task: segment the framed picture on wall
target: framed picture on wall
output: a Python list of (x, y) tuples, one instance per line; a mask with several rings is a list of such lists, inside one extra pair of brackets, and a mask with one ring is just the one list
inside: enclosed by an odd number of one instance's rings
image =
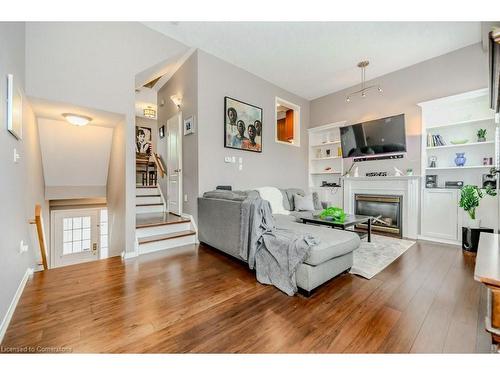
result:
[(262, 116), (263, 112), (262, 108), (234, 99), (229, 97), (225, 97), (224, 108), (224, 147), (248, 151), (257, 152), (262, 152)]
[(149, 155), (151, 154), (152, 150), (152, 139), (151, 128), (136, 126), (136, 152), (139, 153), (143, 153)]
[(159, 136), (160, 140), (162, 138), (164, 138), (165, 134), (165, 125), (162, 125), (159, 129)]
[(14, 76), (8, 73), (7, 78), (7, 129), (16, 139), (21, 140), (22, 138), (22, 121), (23, 101), (22, 94), (19, 88), (15, 86), (14, 81)]
[(194, 117), (193, 115), (188, 117), (184, 120), (184, 135), (187, 135), (195, 133), (195, 124)]

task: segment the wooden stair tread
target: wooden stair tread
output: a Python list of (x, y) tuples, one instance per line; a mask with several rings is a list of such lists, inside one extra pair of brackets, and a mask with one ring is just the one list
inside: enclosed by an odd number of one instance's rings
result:
[(185, 230), (187, 231), (182, 231), (166, 234), (162, 234), (139, 238), (138, 241), (139, 244), (143, 244), (152, 242), (156, 242), (171, 239), (194, 235), (196, 232), (192, 230)]
[(146, 195), (136, 195), (136, 198), (141, 197), (161, 197), (161, 195), (157, 194), (148, 194)]
[(188, 223), (191, 221), (190, 218), (182, 217), (173, 215), (168, 213), (163, 212), (161, 213), (152, 213), (136, 214), (136, 229), (144, 228), (183, 223)]
[(189, 223), (190, 221), (190, 219), (183, 219), (178, 221), (160, 222), (155, 222), (143, 224), (138, 224), (136, 225), (136, 229), (152, 227), (168, 225), (171, 225), (185, 223)]
[(163, 203), (145, 203), (141, 204), (136, 204), (136, 207), (151, 206), (163, 206)]

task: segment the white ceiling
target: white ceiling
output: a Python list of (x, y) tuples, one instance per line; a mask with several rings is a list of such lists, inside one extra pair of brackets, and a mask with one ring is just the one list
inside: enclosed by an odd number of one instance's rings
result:
[(174, 22), (145, 22), (146, 25), (191, 47), (201, 49), (248, 71), (306, 99), (313, 99), (358, 84), (360, 80), (360, 72), (356, 65), (359, 61), (366, 59), (370, 60), (370, 65), (367, 71), (368, 80), (481, 41), (481, 22)]
[(37, 118), (42, 118), (65, 121), (62, 115), (64, 113), (71, 113), (79, 115), (83, 115), (92, 118), (92, 120), (88, 126), (114, 127), (116, 124), (124, 119), (121, 115), (114, 113), (104, 111), (75, 105), (67, 103), (57, 102), (33, 97), (29, 97), (30, 104)]
[(146, 87), (141, 87), (136, 89), (135, 100), (135, 106), (136, 116), (146, 118), (143, 112), (145, 108), (150, 107), (157, 111), (157, 92), (155, 89), (151, 89)]
[(95, 126), (86, 126), (80, 127), (69, 124), (65, 121), (42, 118), (37, 118), (45, 183), (46, 186), (103, 186), (107, 185), (107, 179), (113, 131), (111, 127)]

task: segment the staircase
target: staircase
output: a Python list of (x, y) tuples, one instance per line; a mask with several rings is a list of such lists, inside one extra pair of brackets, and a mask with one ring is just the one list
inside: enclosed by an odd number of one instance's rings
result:
[(167, 208), (160, 189), (156, 186), (136, 186), (136, 241), (137, 251), (139, 255), (186, 245), (197, 243), (196, 228), (190, 217), (182, 217), (171, 214), (167, 212)]

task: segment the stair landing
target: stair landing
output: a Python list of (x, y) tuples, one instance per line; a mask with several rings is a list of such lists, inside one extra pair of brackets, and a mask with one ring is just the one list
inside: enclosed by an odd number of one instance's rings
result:
[(143, 228), (155, 226), (174, 224), (188, 222), (191, 220), (186, 218), (175, 215), (168, 213), (163, 212), (161, 213), (152, 213), (136, 214), (136, 228)]

